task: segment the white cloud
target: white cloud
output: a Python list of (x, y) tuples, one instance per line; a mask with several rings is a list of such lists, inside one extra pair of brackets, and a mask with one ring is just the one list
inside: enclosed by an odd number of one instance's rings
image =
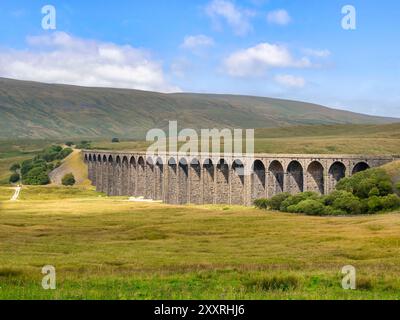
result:
[(331, 54), (331, 52), (330, 51), (326, 49), (322, 50), (308, 49), (304, 49), (303, 52), (307, 55), (316, 57), (320, 58), (324, 58), (330, 56)]
[(206, 8), (206, 13), (213, 19), (215, 23), (218, 23), (218, 19), (223, 19), (234, 30), (235, 34), (240, 35), (240, 36), (245, 35), (252, 30), (252, 26), (250, 22), (249, 23), (249, 18), (256, 14), (252, 11), (248, 10), (239, 8), (232, 2), (227, 0), (213, 0)]
[(194, 50), (201, 47), (209, 47), (214, 45), (214, 40), (211, 38), (207, 36), (203, 35), (194, 35), (190, 36), (186, 36), (181, 46), (182, 48)]
[(0, 76), (5, 77), (24, 80), (30, 80), (51, 83), (58, 83), (87, 86), (108, 87), (126, 88), (167, 92), (181, 91), (178, 87), (172, 86), (166, 81), (161, 63), (153, 60), (145, 50), (134, 48), (128, 45), (122, 46), (111, 43), (105, 43), (77, 38), (62, 32), (56, 32), (48, 35), (32, 37), (28, 37), (27, 41), (29, 46), (27, 50), (4, 50), (0, 52)]
[(228, 57), (224, 62), (225, 70), (232, 76), (244, 77), (247, 76), (263, 76), (268, 68), (277, 68), (290, 67), (301, 68), (310, 67), (311, 65), (310, 61), (306, 58), (298, 59), (293, 58), (293, 57), (287, 48), (281, 45), (265, 43), (261, 43), (255, 46), (235, 52)]
[(278, 83), (287, 87), (303, 88), (305, 86), (306, 82), (303, 77), (298, 77), (291, 75), (278, 75), (275, 77), (275, 81)]
[(282, 9), (277, 10), (273, 11), (272, 11), (267, 14), (267, 21), (272, 24), (285, 25), (289, 24), (291, 22), (291, 18), (289, 14), (286, 10)]

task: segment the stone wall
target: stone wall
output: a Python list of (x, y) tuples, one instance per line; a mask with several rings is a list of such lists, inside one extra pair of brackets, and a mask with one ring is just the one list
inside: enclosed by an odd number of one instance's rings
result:
[(253, 157), (228, 155), (206, 155), (188, 156), (180, 154), (161, 154), (154, 156), (149, 156), (142, 152), (136, 152), (132, 153), (85, 150), (83, 154), (88, 167), (88, 176), (97, 191), (105, 193), (110, 196), (142, 196), (149, 199), (160, 200), (172, 204), (222, 204), (251, 205), (256, 198), (271, 197), (282, 192), (288, 192), (294, 194), (304, 191), (312, 191), (324, 194), (331, 192), (340, 179), (371, 167), (376, 167), (398, 159), (392, 156), (332, 155), (284, 155), (258, 154)]

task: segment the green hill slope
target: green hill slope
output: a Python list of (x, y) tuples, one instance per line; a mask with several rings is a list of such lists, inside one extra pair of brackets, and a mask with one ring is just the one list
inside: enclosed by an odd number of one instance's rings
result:
[(21, 81), (0, 78), (0, 138), (84, 138), (104, 137), (143, 138), (148, 129), (155, 128), (166, 128), (169, 120), (177, 120), (180, 127), (200, 128), (240, 128), (271, 128), (294, 125), (315, 124), (380, 124), (400, 121), (399, 119), (375, 117), (327, 108), (322, 106), (307, 103), (267, 98), (244, 96), (197, 94), (166, 94), (134, 90), (103, 88), (92, 88)]

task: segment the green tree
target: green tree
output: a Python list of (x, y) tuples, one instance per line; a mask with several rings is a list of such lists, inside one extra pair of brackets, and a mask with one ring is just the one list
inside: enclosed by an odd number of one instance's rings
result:
[(15, 163), (11, 165), (10, 170), (10, 171), (15, 172), (21, 168), (21, 165), (19, 163)]
[(64, 176), (62, 179), (62, 184), (65, 186), (73, 186), (76, 182), (73, 174), (71, 173), (69, 173), (65, 175)]
[(15, 173), (12, 173), (9, 179), (10, 184), (11, 183), (15, 183), (19, 181), (20, 179), (20, 174), (13, 172)]

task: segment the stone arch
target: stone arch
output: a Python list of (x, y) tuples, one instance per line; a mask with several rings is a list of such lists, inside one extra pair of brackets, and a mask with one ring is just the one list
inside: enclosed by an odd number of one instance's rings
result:
[(164, 184), (163, 185), (164, 177), (164, 167), (162, 157), (161, 159), (160, 157), (156, 159), (155, 170), (155, 200), (163, 200)]
[(189, 169), (189, 197), (190, 203), (197, 204), (201, 204), (203, 203), (202, 199), (201, 184), (201, 168), (200, 161), (196, 158), (191, 161)]
[(252, 203), (255, 199), (264, 198), (266, 197), (266, 172), (264, 164), (261, 160), (255, 160), (252, 166), (251, 181), (251, 197)]
[(121, 173), (121, 195), (126, 196), (130, 195), (129, 194), (129, 165), (128, 158), (127, 156), (123, 156), (122, 160)]
[(309, 164), (309, 165), (307, 169), (306, 188), (307, 191), (311, 191), (323, 194), (325, 193), (324, 186), (325, 186), (324, 175), (324, 168), (322, 164), (318, 161), (314, 161)]
[(329, 191), (335, 190), (334, 189), (336, 185), (340, 180), (346, 176), (346, 166), (341, 162), (339, 161), (335, 161), (330, 167), (328, 172), (329, 182)]
[(101, 192), (102, 192), (103, 185), (102, 187), (103, 180), (102, 175), (103, 177), (103, 171), (101, 155), (95, 155), (97, 159), (96, 162), (96, 168), (95, 172), (96, 178), (96, 191)]
[(352, 175), (353, 175), (360, 172), (364, 171), (370, 168), (370, 167), (366, 162), (362, 161), (360, 162), (358, 162), (354, 167), (352, 171)]
[(213, 204), (214, 202), (214, 193), (215, 187), (214, 189), (215, 173), (215, 168), (211, 159), (206, 159), (203, 164), (203, 169), (202, 167), (203, 175), (203, 203), (208, 204)]
[(102, 192), (107, 194), (108, 192), (108, 161), (106, 155), (103, 155), (102, 164), (102, 173), (103, 171), (102, 178)]
[(188, 203), (189, 179), (189, 169), (187, 160), (185, 158), (181, 158), (179, 162), (178, 171), (178, 180), (179, 188), (178, 203), (180, 204), (184, 204)]
[(230, 192), (230, 184), (229, 186), (230, 180), (229, 176), (230, 174), (230, 169), (228, 163), (224, 160), (226, 159), (220, 159), (220, 160), (217, 165), (216, 172), (216, 203), (221, 204), (229, 204)]
[(122, 187), (121, 189), (122, 181), (122, 164), (121, 157), (118, 155), (116, 158), (114, 169), (114, 186), (113, 195), (117, 196), (121, 196), (122, 194)]
[(167, 202), (171, 204), (177, 204), (178, 202), (178, 191), (179, 193), (178, 184), (178, 171), (177, 164), (175, 158), (170, 158), (168, 161), (167, 178), (168, 176), (167, 186), (168, 184), (167, 195)]
[(148, 199), (154, 199), (155, 190), (155, 177), (154, 179), (155, 168), (153, 160), (150, 156), (146, 159), (145, 176), (145, 198)]
[(129, 160), (129, 169), (128, 188), (128, 195), (132, 196), (136, 196), (137, 194), (136, 188), (137, 182), (137, 165), (136, 160), (134, 156), (132, 156)]
[(284, 188), (284, 170), (282, 164), (277, 160), (273, 160), (270, 164), (268, 168), (268, 176), (267, 180), (268, 190), (268, 197), (272, 197), (278, 194), (283, 192)]
[(88, 156), (86, 153), (84, 157), (85, 162), (88, 162)]
[(146, 196), (145, 195), (145, 168), (146, 166), (144, 158), (141, 155), (138, 159), (137, 166), (137, 178), (136, 195), (142, 197)]
[(230, 184), (231, 188), (231, 204), (238, 205), (243, 205), (244, 203), (244, 165), (242, 161), (238, 159), (237, 159), (233, 161), (231, 169), (231, 179)]
[(107, 195), (112, 196), (114, 195), (114, 184), (115, 186), (114, 177), (114, 160), (112, 155), (111, 154), (108, 158), (108, 182), (107, 191)]
[(289, 164), (287, 168), (287, 183), (286, 187), (288, 192), (291, 194), (296, 194), (300, 192), (303, 192), (304, 188), (304, 174), (302, 165), (296, 160), (292, 160)]

